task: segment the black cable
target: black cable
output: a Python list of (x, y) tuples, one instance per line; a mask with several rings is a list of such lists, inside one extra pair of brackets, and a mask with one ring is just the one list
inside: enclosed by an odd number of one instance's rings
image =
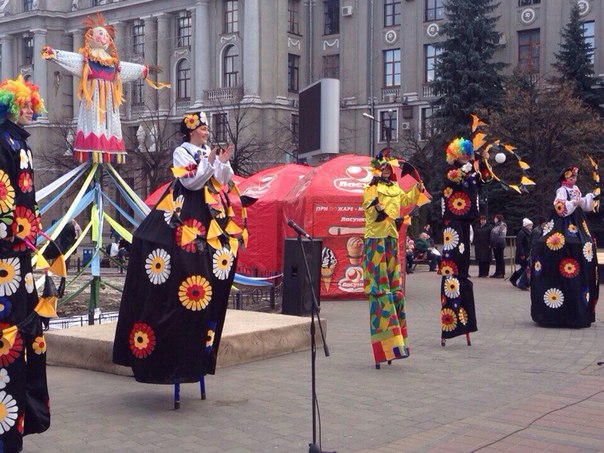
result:
[(578, 401), (571, 403), (559, 408), (551, 410), (544, 414), (538, 417), (524, 427), (516, 430), (494, 441), (480, 447), (474, 450), (470, 451), (470, 453), (474, 453), (495, 444), (531, 427), (535, 423), (541, 419), (555, 412), (560, 411), (569, 407), (576, 405), (589, 399), (599, 394), (604, 393), (604, 390), (601, 390)]

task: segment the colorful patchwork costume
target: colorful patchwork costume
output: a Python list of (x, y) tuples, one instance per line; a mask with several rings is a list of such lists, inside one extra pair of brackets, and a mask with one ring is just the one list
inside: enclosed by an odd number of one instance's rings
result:
[(370, 328), (371, 343), (376, 367), (382, 362), (405, 358), (409, 355), (406, 324), (405, 305), (401, 274), (401, 267), (399, 255), (399, 230), (402, 225), (401, 208), (416, 202), (420, 192), (416, 183), (409, 192), (404, 192), (397, 183), (392, 167), (398, 168), (398, 163), (395, 159), (389, 160), (380, 153), (372, 162), (375, 176), (369, 185), (364, 189), (362, 206), (365, 213), (365, 236), (363, 265), (364, 277), (364, 288), (369, 300)]

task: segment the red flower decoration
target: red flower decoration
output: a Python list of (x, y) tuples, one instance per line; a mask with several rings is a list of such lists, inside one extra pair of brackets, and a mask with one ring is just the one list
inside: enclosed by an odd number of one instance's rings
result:
[[(2, 367), (6, 367), (12, 363), (18, 358), (19, 358), (23, 349), (23, 341), (20, 333), (17, 333), (15, 340), (12, 346), (10, 345), (9, 341), (5, 338), (0, 339), (0, 364)], [(10, 326), (8, 323), (0, 323), (0, 331)]]
[[(14, 221), (12, 225), (12, 235), (24, 240), (28, 240), (31, 244), (35, 244), (36, 237), (40, 228), (40, 219), (31, 210), (21, 206), (16, 206), (14, 210)], [(27, 249), (27, 247), (23, 241), (16, 241), (13, 246), (13, 249), (21, 251)]]
[(454, 192), (447, 201), (447, 205), (448, 209), (456, 215), (464, 215), (469, 211), (471, 206), (471, 202), (469, 198), (465, 193), (461, 192)]
[(130, 349), (134, 356), (139, 359), (148, 357), (154, 350), (156, 343), (156, 337), (153, 331), (149, 325), (145, 323), (135, 323), (131, 331), (129, 343), (130, 345)]
[(27, 193), (32, 191), (33, 186), (33, 182), (31, 176), (28, 172), (21, 172), (19, 175), (18, 182), (19, 188), (20, 188), (22, 192)]
[[(193, 253), (197, 251), (197, 248), (195, 242), (183, 245), (181, 244), (182, 240), (182, 225), (178, 225), (175, 230), (175, 236), (177, 244), (186, 251)], [(183, 224), (194, 229), (198, 235), (202, 236), (206, 236), (206, 229), (197, 219), (191, 218), (183, 221)]]
[(578, 275), (579, 271), (579, 264), (575, 259), (571, 258), (565, 258), (560, 261), (559, 270), (562, 276), (568, 278), (572, 278)]
[(452, 169), (447, 172), (447, 179), (448, 179), (453, 182), (458, 183), (462, 181), (462, 174), (460, 170), (458, 169)]
[(453, 260), (443, 259), (440, 263), (439, 267), (439, 271), (441, 275), (448, 276), (453, 276), (458, 274), (458, 269), (457, 265)]

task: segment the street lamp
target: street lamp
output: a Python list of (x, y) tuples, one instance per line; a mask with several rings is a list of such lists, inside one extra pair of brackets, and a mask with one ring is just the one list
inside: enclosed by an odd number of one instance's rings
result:
[(373, 116), (367, 113), (363, 113), (363, 116), (377, 123), (384, 131), (387, 144), (387, 148), (390, 149), (390, 145), (392, 138), (392, 133), (393, 129), (391, 124), (391, 120), (394, 113), (394, 109), (390, 109), (387, 111), (388, 119), (388, 124), (384, 124)]

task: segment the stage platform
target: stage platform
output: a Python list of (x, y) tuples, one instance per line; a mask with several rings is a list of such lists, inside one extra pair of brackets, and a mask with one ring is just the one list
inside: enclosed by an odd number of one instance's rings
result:
[[(219, 368), (264, 359), (309, 349), (310, 345), (310, 317), (303, 317), (239, 310), (228, 310), (219, 352), (217, 365)], [(131, 369), (112, 363), (112, 351), (116, 322), (91, 326), (73, 327), (61, 330), (51, 330), (45, 333), (47, 345), (47, 363), (51, 365), (72, 367), (121, 375), (132, 375)], [(317, 326), (316, 344), (322, 344)], [(322, 319), (322, 326), (327, 336), (326, 321)]]

